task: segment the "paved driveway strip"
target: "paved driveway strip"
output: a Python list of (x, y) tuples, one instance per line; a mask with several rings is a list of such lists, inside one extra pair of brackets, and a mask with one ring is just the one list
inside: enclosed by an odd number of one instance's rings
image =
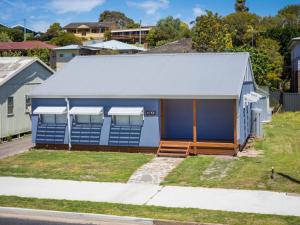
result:
[(25, 137), (21, 137), (23, 138), (13, 140), (13, 141), (0, 144), (0, 159), (3, 158), (17, 154), (24, 152), (28, 150), (34, 146), (32, 142), (31, 136), (27, 136)]
[(75, 181), (27, 178), (0, 177), (0, 195), (11, 195), (23, 197), (54, 199), (79, 200), (86, 201), (119, 203), (141, 205), (152, 205), (169, 207), (190, 208), (244, 212), (266, 214), (287, 215), (300, 216), (300, 196), (294, 196), (276, 192), (224, 189), (188, 187), (167, 186), (163, 187), (158, 185), (144, 184), (103, 183)]

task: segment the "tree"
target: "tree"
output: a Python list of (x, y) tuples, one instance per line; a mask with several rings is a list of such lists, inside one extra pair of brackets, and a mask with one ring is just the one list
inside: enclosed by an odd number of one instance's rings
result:
[(47, 28), (46, 34), (52, 38), (58, 36), (61, 31), (63, 31), (62, 27), (61, 27), (60, 23), (54, 22), (56, 23), (51, 24), (48, 29)]
[(292, 38), (299, 37), (300, 35), (300, 28), (299, 26), (287, 25), (288, 26), (280, 27), (274, 27), (266, 30), (265, 34), (264, 32), (264, 37), (266, 38), (270, 38), (277, 41), (280, 45), (280, 52), (282, 56), (283, 54), (284, 60), (284, 69), (285, 67), (284, 73), (285, 73), (287, 77), (289, 73), (288, 67), (289, 69), (289, 65), (291, 65), (290, 56), (290, 52), (288, 48), (289, 43)]
[(105, 10), (107, 11), (103, 11), (99, 16), (99, 22), (109, 22), (113, 23), (119, 27), (120, 28), (124, 28), (124, 27), (128, 28), (132, 27), (138, 27), (139, 25), (134, 22), (135, 21), (128, 17), (123, 13), (118, 11), (113, 11)]
[(246, 12), (238, 12), (227, 15), (224, 19), (225, 23), (227, 24), (232, 35), (233, 42), (234, 46), (241, 46), (247, 44), (252, 44), (252, 40), (257, 31), (257, 28), (259, 24), (260, 18), (255, 14), (250, 13)]
[(83, 44), (81, 43), (83, 42), (72, 33), (62, 32), (58, 34), (59, 35), (55, 37), (50, 40), (50, 43), (55, 45), (62, 46), (73, 44)]
[(0, 35), (0, 42), (10, 42), (11, 40), (9, 36), (6, 32), (1, 32)]
[(27, 50), (27, 56), (32, 57), (36, 57), (43, 61), (44, 62), (49, 65), (50, 57), (50, 50), (48, 49), (37, 48), (35, 49), (31, 49)]
[(157, 46), (157, 43), (166, 43), (183, 38), (188, 37), (190, 37), (190, 31), (188, 25), (184, 23), (179, 19), (175, 19), (171, 16), (170, 16), (166, 18), (158, 21), (156, 27), (152, 28), (148, 34), (146, 38), (150, 46)]
[(261, 86), (267, 86), (271, 88), (271, 89), (275, 89), (278, 88), (280, 81), (281, 83), (281, 78), (280, 80), (282, 65), (280, 64), (274, 63), (273, 59), (271, 55), (269, 55), (267, 51), (263, 49), (250, 47), (248, 46), (244, 46), (240, 47), (236, 47), (230, 50), (230, 51), (237, 52), (249, 52), (251, 57), (252, 67), (255, 79), (257, 84)]
[(279, 17), (283, 20), (283, 24), (293, 24), (298, 25), (300, 22), (300, 4), (296, 4), (298, 5), (289, 5), (278, 11), (278, 17)]
[(246, 0), (236, 0), (235, 7), (235, 11), (238, 12), (248, 12), (249, 10), (249, 9), (246, 5)]
[(196, 19), (196, 23), (192, 29), (192, 36), (193, 46), (197, 51), (204, 52), (216, 52), (223, 51), (229, 46), (231, 42), (231, 38), (226, 24), (225, 24), (220, 16), (209, 11), (207, 11), (207, 14), (201, 16)]
[(8, 31), (8, 35), (9, 35), (11, 40), (14, 42), (19, 42), (24, 40), (24, 34), (21, 30), (17, 29), (9, 29)]

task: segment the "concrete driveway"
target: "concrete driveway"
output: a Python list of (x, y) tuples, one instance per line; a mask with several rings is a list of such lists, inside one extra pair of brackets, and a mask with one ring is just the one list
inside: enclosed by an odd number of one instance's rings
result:
[(34, 146), (32, 142), (31, 135), (16, 139), (10, 142), (7, 142), (0, 144), (0, 159), (3, 158), (17, 154), (27, 151)]

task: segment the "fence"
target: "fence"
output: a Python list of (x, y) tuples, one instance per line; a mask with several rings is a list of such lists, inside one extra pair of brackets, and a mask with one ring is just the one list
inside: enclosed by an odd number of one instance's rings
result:
[(276, 106), (281, 104), (283, 106), (283, 110), (286, 111), (300, 111), (300, 93), (285, 93), (278, 91), (271, 91), (270, 94), (270, 105), (272, 106)]

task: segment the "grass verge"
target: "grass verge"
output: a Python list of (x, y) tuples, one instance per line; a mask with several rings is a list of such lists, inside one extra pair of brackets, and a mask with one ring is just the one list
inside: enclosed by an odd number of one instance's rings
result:
[(220, 211), (179, 208), (171, 208), (151, 206), (145, 206), (129, 205), (109, 203), (104, 203), (81, 201), (58, 200), (54, 200), (30, 198), (24, 198), (12, 196), (0, 196), (0, 206), (7, 207), (14, 207), (38, 209), (62, 211), (75, 212), (106, 214), (124, 216), (144, 217), (148, 218), (172, 220), (195, 222), (212, 223), (218, 223), (232, 225), (278, 225), (296, 225), (300, 224), (300, 217), (267, 215), (248, 213), (241, 213)]
[(97, 152), (55, 151), (37, 150), (33, 150), (28, 152), (11, 157), (5, 158), (0, 160), (0, 176), (30, 177), (60, 179), (106, 182), (126, 182), (131, 175), (137, 168), (150, 161), (155, 155), (138, 154)]
[[(274, 115), (272, 123), (266, 124), (264, 127), (265, 136), (264, 140), (255, 141), (255, 149), (262, 151), (262, 156), (254, 158), (243, 157), (232, 159), (204, 156), (190, 157), (184, 161), (174, 170), (168, 176), (163, 184), (168, 185), (196, 186), (230, 188), (249, 189), (257, 189), (277, 191), (300, 193), (300, 113), (284, 113)], [(270, 179), (270, 171), (273, 166), (275, 169), (275, 179)]]

